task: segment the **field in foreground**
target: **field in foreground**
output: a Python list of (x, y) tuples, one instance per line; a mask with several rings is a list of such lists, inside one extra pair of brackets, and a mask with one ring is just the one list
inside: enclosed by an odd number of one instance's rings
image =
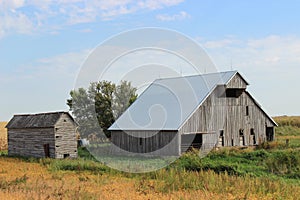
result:
[[(133, 174), (116, 171), (90, 159), (82, 158), (74, 160), (67, 160), (12, 158), (2, 155), (0, 159), (0, 199), (196, 199), (230, 199), (299, 199), (300, 193), (300, 169), (300, 159), (299, 152), (289, 148), (279, 150), (275, 149), (236, 149), (232, 148), (213, 152), (204, 159), (200, 160), (195, 151), (185, 155), (168, 167), (154, 172), (141, 174)], [(84, 150), (80, 150), (81, 156)]]
[[(59, 161), (48, 159), (31, 159), (9, 158), (5, 157), (0, 157), (0, 199), (196, 199), (228, 199), (297, 199), (300, 194), (300, 184), (296, 182), (291, 182), (279, 179), (274, 179), (266, 177), (257, 177), (229, 175), (228, 173), (217, 173), (211, 170), (188, 171), (178, 167), (173, 167), (146, 174), (130, 174), (118, 172), (107, 168), (100, 164), (80, 159), (76, 160), (65, 160)], [(191, 156), (186, 156), (185, 161), (188, 160), (193, 164), (195, 157)]]
[(36, 159), (28, 158), (8, 158), (5, 151), (0, 152), (0, 199), (128, 199), (294, 199), (300, 199), (300, 129), (297, 122), (298, 118), (291, 118), (281, 117), (275, 120), (281, 125), (277, 128), (276, 142), (265, 143), (255, 148), (225, 148), (212, 152), (201, 160), (196, 151), (186, 154), (166, 168), (154, 172), (141, 174), (131, 174), (117, 171), (109, 168), (98, 162), (94, 161), (85, 149), (79, 149), (80, 158), (73, 160)]

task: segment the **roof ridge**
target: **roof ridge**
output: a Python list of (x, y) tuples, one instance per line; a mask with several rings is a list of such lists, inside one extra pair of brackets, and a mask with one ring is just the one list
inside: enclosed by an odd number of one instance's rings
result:
[(200, 76), (210, 75), (219, 74), (221, 74), (219, 75), (232, 72), (236, 72), (235, 73), (239, 71), (237, 70), (232, 70), (228, 71), (214, 72), (211, 73), (197, 74), (196, 74), (184, 76), (171, 77), (161, 78), (155, 79), (153, 82), (162, 80), (173, 79), (186, 78)]
[(52, 114), (67, 113), (69, 112), (67, 111), (58, 111), (54, 112), (47, 112), (41, 113), (27, 114), (16, 114), (13, 116), (35, 116), (39, 115)]

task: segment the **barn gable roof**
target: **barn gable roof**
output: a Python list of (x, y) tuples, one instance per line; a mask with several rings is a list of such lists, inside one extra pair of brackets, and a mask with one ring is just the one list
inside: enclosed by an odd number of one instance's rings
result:
[(274, 126), (278, 126), (278, 125), (273, 118), (268, 115), (267, 113), (257, 101), (248, 91), (247, 91), (244, 92), (252, 99), (255, 104), (263, 113), (273, 124)]
[(54, 127), (57, 121), (58, 121), (62, 114), (67, 114), (72, 120), (75, 123), (74, 119), (72, 117), (68, 112), (62, 112), (41, 113), (37, 114), (28, 114), (14, 115), (14, 116), (9, 122), (6, 127), (6, 128), (10, 129), (14, 129), (33, 128), (50, 128)]
[(159, 79), (155, 80), (138, 98), (115, 122), (108, 130), (178, 130), (180, 127), (188, 118), (204, 101), (218, 85), (226, 85), (237, 73), (248, 85), (248, 82), (236, 71), (230, 71), (226, 72), (214, 73), (199, 75), (173, 78)]

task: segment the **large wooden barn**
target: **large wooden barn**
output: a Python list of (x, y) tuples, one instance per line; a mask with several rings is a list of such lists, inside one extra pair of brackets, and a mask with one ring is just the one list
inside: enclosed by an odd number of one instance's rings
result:
[(129, 152), (138, 154), (142, 153), (146, 155), (179, 155), (190, 147), (199, 148), (202, 150), (208, 150), (212, 148), (226, 146), (245, 146), (256, 145), (265, 141), (273, 141), (275, 136), (274, 130), (275, 122), (262, 108), (247, 90), (248, 82), (236, 71), (225, 72), (174, 78), (159, 79), (154, 81), (123, 114), (115, 122), (109, 129), (111, 132), (111, 140), (115, 147), (114, 150), (121, 153)]
[(69, 157), (73, 158), (77, 157), (77, 146), (76, 129), (77, 125), (71, 115), (67, 112), (53, 112), (51, 113), (32, 114), (20, 115), (14, 115), (14, 116), (7, 125), (6, 127), (8, 131), (8, 155), (17, 155), (29, 157), (35, 157), (42, 158), (40, 157), (63, 158)]

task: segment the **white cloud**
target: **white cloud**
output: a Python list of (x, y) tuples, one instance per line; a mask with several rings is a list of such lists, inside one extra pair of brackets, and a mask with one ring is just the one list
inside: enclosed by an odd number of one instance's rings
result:
[(11, 12), (11, 14), (8, 14), (0, 15), (0, 38), (4, 36), (9, 32), (14, 32), (23, 34), (27, 34), (32, 32), (33, 28), (33, 24), (31, 21), (26, 15), (21, 13)]
[(82, 64), (91, 50), (86, 49), (78, 52), (71, 52), (46, 58), (42, 58), (30, 63), (25, 63), (15, 71), (6, 73), (5, 71), (0, 74), (0, 90), (6, 94), (6, 98), (1, 98), (0, 101), (1, 105), (7, 105), (1, 109), (1, 113), (0, 120), (8, 120), (13, 114), (20, 113), (30, 113), (63, 110), (67, 110), (66, 99), (69, 98), (69, 93), (74, 87), (74, 82)]
[(164, 7), (167, 7), (176, 5), (184, 1), (185, 0), (148, 0), (144, 1), (138, 1), (138, 7), (143, 8), (152, 9), (150, 10), (160, 9)]
[[(117, 18), (118, 16), (130, 14), (144, 10), (153, 10), (162, 9), (167, 7), (174, 6), (184, 1), (185, 0), (137, 0), (139, 1), (131, 0), (105, 0), (95, 1), (73, 0), (58, 0), (54, 1), (48, 0), (30, 0), (26, 1), (22, 0), (0, 0), (0, 37), (12, 32), (13, 33), (29, 33), (35, 30), (46, 29), (51, 31), (62, 28), (67, 25), (71, 25), (81, 23), (87, 23), (99, 20), (111, 20)], [(184, 11), (174, 18), (183, 18), (189, 16)]]
[(91, 50), (87, 49), (77, 52), (71, 52), (58, 55), (50, 57), (41, 58), (30, 63), (26, 63), (18, 67), (16, 71), (8, 76), (3, 73), (0, 80), (0, 84), (7, 84), (12, 83), (16, 81), (22, 81), (32, 79), (32, 80), (37, 79), (44, 79), (46, 83), (48, 81), (49, 83), (56, 79), (66, 78), (69, 79), (75, 79), (76, 76), (81, 65), (85, 60), (89, 54)]
[(219, 40), (211, 41), (206, 41), (202, 38), (200, 41), (207, 50), (217, 58), (223, 62), (227, 59), (227, 63), (232, 59), (238, 66), (244, 67), (256, 65), (260, 65), (264, 68), (272, 67), (284, 64), (287, 65), (300, 65), (300, 38), (292, 36), (280, 36), (272, 35), (264, 38), (243, 40), (231, 37)]
[(12, 11), (18, 8), (23, 6), (24, 4), (24, 0), (0, 0), (0, 10), (10, 10)]
[(237, 42), (236, 40), (225, 38), (227, 39), (224, 39), (216, 41), (208, 41), (203, 44), (206, 48), (211, 49), (218, 48), (222, 48), (235, 43)]
[(205, 48), (212, 59), (216, 64), (220, 71), (229, 70), (238, 70), (243, 74), (244, 74), (251, 84), (250, 91), (253, 91), (254, 95), (258, 100), (266, 109), (272, 115), (279, 115), (286, 114), (288, 115), (299, 114), (300, 110), (298, 109), (298, 100), (300, 97), (300, 93), (294, 92), (296, 91), (290, 88), (297, 88), (299, 79), (300, 69), (300, 37), (288, 36), (271, 35), (263, 38), (253, 39), (240, 39), (232, 37), (213, 41), (206, 41), (201, 37), (200, 42)]
[(79, 52), (71, 52), (47, 58), (42, 58), (37, 60), (32, 64), (29, 66), (31, 67), (25, 66), (25, 71), (30, 71), (33, 76), (40, 76), (38, 77), (44, 76), (49, 78), (50, 77), (58, 77), (65, 76), (72, 77), (74, 78), (80, 68), (81, 65), (87, 57), (91, 50), (87, 49)]
[(166, 14), (160, 14), (156, 16), (157, 19), (161, 21), (171, 21), (182, 20), (192, 17), (189, 14), (184, 11), (182, 11), (177, 14), (172, 15)]

